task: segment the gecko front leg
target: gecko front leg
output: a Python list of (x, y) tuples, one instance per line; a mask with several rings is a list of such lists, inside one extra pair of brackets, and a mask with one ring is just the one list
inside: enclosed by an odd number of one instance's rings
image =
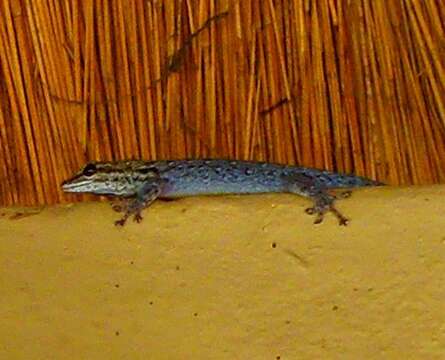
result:
[(126, 221), (130, 216), (134, 215), (134, 221), (138, 222), (138, 223), (142, 221), (141, 211), (146, 208), (150, 206), (159, 196), (162, 192), (162, 184), (159, 180), (155, 182), (150, 182), (146, 184), (140, 189), (135, 197), (131, 199), (125, 199), (120, 205), (121, 207), (123, 202), (123, 208), (117, 210), (125, 211), (124, 216), (119, 220), (115, 221), (115, 226), (123, 226), (126, 222)]

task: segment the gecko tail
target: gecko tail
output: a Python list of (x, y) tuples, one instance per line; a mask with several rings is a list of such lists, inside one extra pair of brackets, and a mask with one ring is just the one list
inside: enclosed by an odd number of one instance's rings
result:
[(332, 173), (324, 173), (320, 175), (321, 180), (330, 188), (351, 188), (356, 187), (379, 186), (384, 186), (385, 184), (379, 181), (374, 180), (364, 177), (353, 175), (342, 174)]

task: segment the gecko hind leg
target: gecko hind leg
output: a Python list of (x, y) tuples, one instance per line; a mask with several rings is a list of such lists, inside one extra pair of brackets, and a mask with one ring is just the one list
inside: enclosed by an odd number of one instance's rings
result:
[(324, 192), (321, 193), (310, 195), (314, 202), (314, 206), (306, 209), (305, 212), (311, 215), (316, 214), (316, 218), (313, 224), (318, 224), (322, 222), (326, 213), (330, 211), (336, 216), (338, 220), (340, 225), (346, 226), (348, 224), (349, 220), (337, 210), (333, 203), (334, 203), (335, 197)]
[(284, 177), (284, 180), (289, 183), (288, 188), (289, 192), (301, 195), (306, 197), (310, 197), (314, 202), (314, 206), (306, 209), (306, 213), (312, 215), (316, 214), (316, 218), (313, 224), (318, 224), (322, 222), (326, 213), (330, 211), (337, 217), (339, 224), (344, 226), (347, 225), (349, 220), (338, 211), (333, 204), (336, 199), (349, 197), (352, 193), (349, 191), (345, 191), (338, 195), (334, 194), (330, 194), (326, 188), (320, 184), (314, 176), (303, 172)]

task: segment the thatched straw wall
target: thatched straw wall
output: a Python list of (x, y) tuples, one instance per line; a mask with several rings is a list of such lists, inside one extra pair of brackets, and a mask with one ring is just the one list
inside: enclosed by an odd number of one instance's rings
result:
[(61, 202), (60, 182), (90, 159), (217, 157), (264, 160), (333, 169), (365, 175), (393, 184), (432, 183), (445, 181), (445, 36), (445, 8), (439, 0), (117, 0), (1, 0), (0, 9), (0, 205)]

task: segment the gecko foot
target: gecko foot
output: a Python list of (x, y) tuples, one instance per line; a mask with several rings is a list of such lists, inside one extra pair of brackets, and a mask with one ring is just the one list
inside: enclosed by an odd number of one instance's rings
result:
[(339, 222), (339, 225), (343, 226), (347, 226), (349, 222), (349, 219), (345, 217), (333, 206), (331, 206), (330, 210), (337, 218)]
[(316, 218), (313, 223), (317, 225), (321, 223), (322, 223), (322, 222), (324, 218), (324, 214), (320, 213), (318, 213), (316, 217)]
[(123, 206), (122, 210), (125, 211), (124, 216), (119, 220), (115, 222), (115, 226), (123, 226), (128, 218), (132, 216), (134, 221), (138, 223), (142, 221), (141, 211), (145, 208), (149, 206), (157, 197), (161, 191), (161, 186), (155, 186), (152, 184), (148, 184), (146, 191), (140, 196), (122, 201), (118, 203), (119, 207)]
[(130, 216), (134, 214), (133, 219), (135, 222), (139, 223), (141, 222), (143, 218), (140, 213), (141, 212), (128, 211), (128, 209), (127, 208), (125, 215), (119, 220), (115, 221), (115, 225), (118, 226), (124, 226), (127, 220)]
[(126, 218), (123, 218), (114, 222), (115, 226), (124, 226), (126, 221)]
[(314, 219), (314, 224), (320, 224), (323, 220), (325, 211), (320, 211), (322, 210), (315, 208), (317, 207), (309, 207), (311, 208), (306, 208), (305, 211), (307, 214), (312, 215), (317, 214), (315, 221)]
[(127, 211), (126, 212), (123, 217), (119, 220), (115, 221), (114, 225), (115, 224), (117, 226), (124, 226), (128, 218), (130, 217), (131, 213), (132, 212)]
[(334, 201), (339, 198), (345, 198), (351, 196), (351, 191), (347, 190), (342, 192), (338, 195), (327, 189), (321, 184), (317, 182), (317, 179), (313, 176), (303, 173), (299, 173), (287, 179), (289, 183), (289, 192), (290, 192), (310, 197), (314, 202), (314, 206), (306, 209), (305, 212), (311, 215), (317, 215), (313, 224), (320, 224), (323, 220), (325, 213), (329, 211), (333, 213), (337, 217), (339, 224), (344, 226), (348, 224), (348, 219), (341, 214), (333, 205)]
[(136, 223), (140, 223), (143, 219), (143, 218), (140, 213), (136, 213), (133, 218), (133, 219)]
[[(132, 213), (128, 212), (119, 220), (115, 221), (115, 225), (118, 226), (124, 226), (129, 216), (130, 218), (131, 214)], [(136, 213), (133, 218), (134, 221), (138, 223), (140, 223), (143, 219), (143, 217), (139, 214), (141, 213)]]
[(133, 215), (133, 220), (139, 224), (142, 220), (141, 211), (149, 206), (160, 195), (162, 188), (162, 182), (148, 182), (137, 196), (127, 199), (122, 202), (124, 206), (123, 209), (125, 212), (124, 216), (119, 220), (114, 223), (119, 226), (123, 226), (128, 218)]
[(120, 213), (124, 212), (124, 213), (123, 217), (119, 220), (118, 220), (113, 223), (117, 226), (124, 226), (128, 218), (131, 214), (129, 211), (128, 206), (129, 202), (125, 200), (119, 200), (112, 203), (111, 206), (113, 210)]
[(344, 226), (348, 224), (349, 220), (344, 216), (335, 208), (333, 204), (335, 197), (325, 193), (319, 194), (314, 198), (315, 204), (314, 206), (306, 209), (305, 212), (310, 215), (317, 214), (313, 224), (320, 224), (323, 220), (326, 213), (330, 211), (336, 216), (339, 222), (339, 225)]

